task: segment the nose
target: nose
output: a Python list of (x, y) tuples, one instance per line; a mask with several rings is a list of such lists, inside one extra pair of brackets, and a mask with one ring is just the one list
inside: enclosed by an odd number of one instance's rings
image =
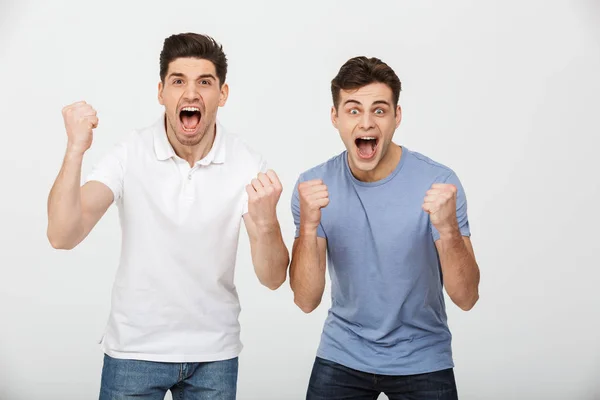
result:
[(199, 101), (201, 96), (200, 95), (199, 89), (196, 84), (195, 82), (191, 81), (186, 86), (184, 93), (184, 100), (191, 103)]
[(359, 128), (363, 130), (367, 131), (375, 127), (374, 120), (373, 116), (369, 112), (365, 112), (360, 119), (359, 125), (360, 124)]

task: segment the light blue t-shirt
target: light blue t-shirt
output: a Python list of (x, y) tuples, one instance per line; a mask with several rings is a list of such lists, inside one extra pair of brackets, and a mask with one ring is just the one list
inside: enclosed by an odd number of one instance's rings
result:
[(394, 171), (384, 179), (374, 182), (361, 182), (352, 175), (348, 164), (346, 151), (301, 174), (295, 187), (291, 206), (296, 226), (296, 238), (299, 234), (300, 212), (297, 187), (299, 182), (321, 178), (328, 187), (330, 202), (323, 210), (318, 235), (327, 239), (328, 266), (331, 280), (332, 302), (323, 330), (317, 356), (360, 371), (388, 375), (402, 375), (431, 372), (453, 367), (450, 331), (447, 324), (440, 262), (434, 242), (440, 235), (430, 222), (429, 216), (422, 208), (424, 198), (433, 183), (451, 183), (457, 186), (457, 218), (462, 235), (470, 236), (465, 193), (457, 176), (451, 169), (403, 146), (401, 159)]

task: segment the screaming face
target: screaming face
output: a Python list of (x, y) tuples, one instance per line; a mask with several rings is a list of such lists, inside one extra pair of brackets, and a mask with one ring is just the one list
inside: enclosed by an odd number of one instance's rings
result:
[(164, 82), (159, 82), (159, 103), (165, 106), (165, 112), (167, 119), (167, 135), (177, 140), (183, 146), (198, 146), (207, 141), (212, 141), (214, 134), (214, 128), (218, 107), (223, 106), (227, 100), (228, 88), (226, 84), (220, 85), (216, 72), (214, 64), (208, 60), (193, 58), (178, 58), (170, 63)]
[(348, 152), (348, 161), (354, 175), (359, 179), (367, 181), (382, 179), (382, 172), (390, 170), (390, 166), (399, 160), (399, 146), (390, 146), (395, 131), (401, 122), (401, 110), (399, 106), (393, 104), (393, 94), (391, 89), (383, 83), (372, 83), (355, 90), (341, 90), (338, 108), (332, 107), (332, 123), (338, 130)]

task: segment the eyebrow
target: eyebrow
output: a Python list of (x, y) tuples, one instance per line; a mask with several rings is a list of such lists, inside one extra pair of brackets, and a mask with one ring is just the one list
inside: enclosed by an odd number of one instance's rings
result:
[(344, 102), (344, 105), (350, 104), (351, 103), (359, 105), (363, 105), (358, 101), (353, 99), (349, 99)]
[(390, 103), (388, 101), (382, 100), (378, 100), (373, 103), (374, 105), (379, 104), (381, 104), (385, 105), (390, 106)]
[[(214, 75), (210, 74), (203, 74), (199, 76), (198, 75), (197, 79), (201, 79), (210, 78), (214, 80), (216, 80), (216, 78)], [(186, 77), (185, 74), (176, 72), (172, 72), (174, 73), (169, 74), (169, 78), (176, 77), (182, 77), (182, 78)]]
[[(378, 100), (373, 102), (373, 105), (383, 104), (384, 105), (390, 106), (390, 104), (388, 101), (382, 100)], [(353, 99), (349, 99), (344, 102), (344, 105), (350, 104), (351, 103), (359, 105), (363, 105), (358, 101)]]

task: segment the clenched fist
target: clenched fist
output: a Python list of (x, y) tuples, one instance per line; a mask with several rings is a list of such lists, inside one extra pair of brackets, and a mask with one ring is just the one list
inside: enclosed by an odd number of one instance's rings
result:
[(426, 194), (422, 207), (430, 216), (431, 222), (440, 234), (458, 232), (458, 224), (456, 212), (456, 203), (457, 187), (451, 184), (433, 184)]
[(246, 189), (248, 196), (248, 212), (250, 217), (255, 224), (260, 227), (266, 227), (277, 223), (276, 207), (282, 191), (282, 186), (276, 173), (272, 170), (269, 170), (265, 173), (259, 173), (257, 177), (253, 179), (250, 185), (247, 185)]
[(319, 179), (302, 182), (298, 186), (298, 191), (300, 203), (300, 224), (301, 230), (311, 232), (316, 232), (321, 219), (321, 209), (325, 207), (329, 204), (329, 199), (327, 186)]
[(68, 138), (68, 150), (79, 153), (84, 153), (91, 145), (93, 136), (92, 131), (98, 124), (97, 111), (84, 101), (80, 101), (67, 106), (63, 108), (62, 113)]

